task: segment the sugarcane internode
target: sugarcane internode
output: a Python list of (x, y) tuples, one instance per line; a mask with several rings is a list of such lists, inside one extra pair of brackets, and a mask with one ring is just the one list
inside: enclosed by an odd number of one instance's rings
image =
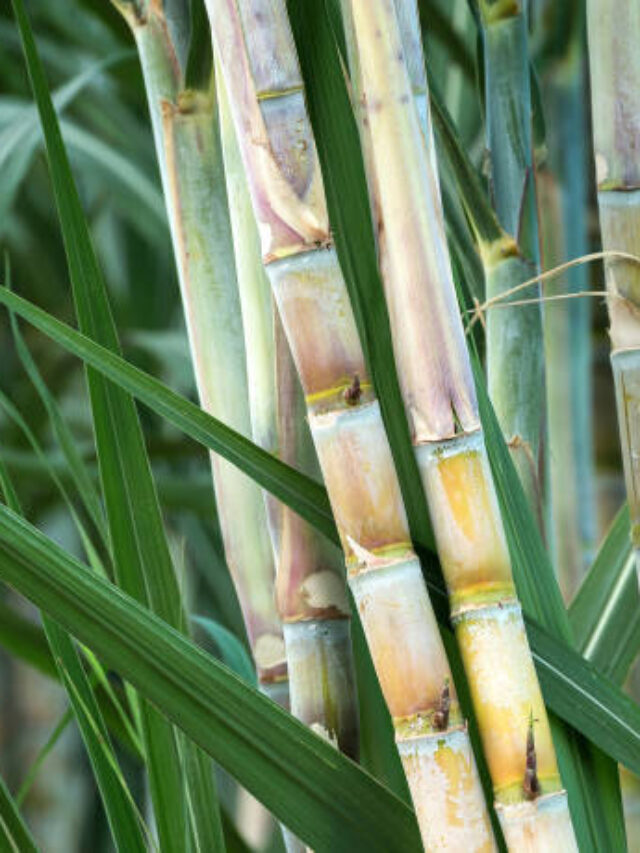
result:
[[(494, 850), (494, 841), (468, 734), (457, 707), (449, 666), (418, 559), (412, 548), (400, 487), (379, 406), (368, 378), (353, 311), (335, 249), (323, 249), (330, 235), (319, 163), (302, 93), (289, 91), (302, 84), (284, 0), (260, 3), (249, 0), (208, 0), (211, 23), (249, 184), (262, 245), (262, 257), (305, 394), (310, 426), (347, 562), (349, 580), (387, 705), (394, 720), (398, 745), (426, 849)], [(442, 686), (448, 678), (452, 687), (448, 729), (434, 731), (433, 714), (441, 711)], [(260, 28), (247, 25), (257, 10), (265, 17)], [(302, 136), (307, 142), (304, 152), (292, 153), (293, 143)], [(259, 92), (271, 92), (269, 99), (258, 100)]]
[[(575, 839), (555, 756), (551, 733), (516, 594), (510, 556), (484, 440), (470, 364), (457, 303), (445, 231), (429, 114), (418, 97), (404, 98), (427, 86), (408, 59), (421, 35), (409, 37), (406, 26), (415, 0), (343, 0), (353, 86), (365, 107), (367, 122), (359, 121), (378, 233), (378, 248), (399, 379), (440, 560), (451, 602), (451, 614), (493, 783), (497, 809), (508, 846), (514, 850), (547, 850), (551, 825), (569, 850), (575, 850)], [(530, 424), (521, 420), (518, 400), (508, 402), (515, 415), (506, 433), (537, 449), (540, 410), (535, 401), (525, 400), (524, 411), (536, 410)], [(495, 273), (516, 263), (529, 273), (529, 264), (514, 239), (507, 237), (496, 246)], [(522, 722), (532, 712), (539, 721), (535, 747), (529, 750), (529, 787), (549, 796), (529, 800), (522, 787), (528, 734)], [(519, 3), (482, 4), (496, 26), (497, 39), (505, 34), (503, 19), (521, 12)], [(518, 205), (526, 193), (528, 211), (533, 201), (527, 168), (517, 185)], [(514, 362), (510, 368), (510, 389), (524, 386)], [(440, 689), (430, 724), (443, 722)], [(518, 364), (522, 364), (523, 338), (501, 327), (518, 344)], [(543, 392), (536, 368), (537, 396)], [(527, 386), (519, 396), (535, 397)], [(505, 231), (517, 236), (518, 223)], [(522, 36), (524, 21), (518, 20), (518, 35)], [(526, 370), (539, 363), (532, 356)], [(522, 468), (529, 475), (529, 461)]]

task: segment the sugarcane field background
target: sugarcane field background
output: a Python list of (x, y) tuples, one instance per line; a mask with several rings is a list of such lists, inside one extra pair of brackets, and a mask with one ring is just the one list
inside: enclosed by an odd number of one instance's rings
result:
[(0, 7), (0, 849), (19, 853), (279, 851), (640, 851), (640, 0), (11, 0)]

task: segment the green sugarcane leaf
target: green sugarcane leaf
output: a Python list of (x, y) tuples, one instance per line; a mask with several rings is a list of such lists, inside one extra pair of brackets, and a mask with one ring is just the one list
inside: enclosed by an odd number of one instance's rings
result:
[(315, 481), (281, 462), (243, 436), (209, 415), (194, 404), (174, 392), (161, 382), (62, 322), (5, 288), (0, 287), (0, 302), (135, 397), (186, 434), (229, 460), (268, 491), (290, 506), (306, 520), (335, 542), (339, 541), (325, 488)]
[(445, 13), (442, 6), (437, 2), (419, 2), (419, 9), (422, 29), (425, 36), (429, 34), (445, 49), (450, 60), (459, 66), (464, 75), (471, 83), (475, 84), (476, 74), (475, 58), (468, 48), (467, 44), (453, 25), (451, 13)]
[(208, 618), (196, 615), (191, 617), (192, 622), (200, 626), (213, 643), (217, 649), (221, 660), (242, 679), (252, 686), (257, 687), (257, 681), (255, 668), (245, 647), (234, 634), (218, 622)]
[[(31, 105), (14, 105), (6, 117), (7, 121), (0, 131), (0, 219), (4, 222), (8, 215), (16, 195), (32, 164), (40, 138), (40, 131), (37, 112)], [(84, 70), (63, 86), (53, 96), (53, 102), (59, 112), (64, 111), (86, 87), (93, 83), (98, 75), (108, 68), (132, 56), (132, 52), (128, 50), (118, 52)]]
[[(143, 853), (146, 849), (143, 831), (143, 824), (113, 752), (106, 726), (104, 722), (92, 687), (81, 662), (80, 656), (69, 635), (48, 615), (42, 614), (43, 627), (60, 679), (66, 690), (82, 736), (102, 799), (116, 849), (122, 853), (139, 851)], [(16, 513), (21, 512), (18, 496), (4, 468), (0, 483), (9, 507)]]
[(37, 853), (38, 848), (25, 822), (2, 777), (0, 778), (0, 847), (4, 850), (14, 853)]
[[(263, 472), (262, 465), (269, 467), (273, 460), (267, 455), (264, 461), (256, 447), (256, 456), (249, 465), (240, 453), (236, 454), (235, 442), (241, 438), (231, 431), (229, 445), (217, 422), (195, 406), (169, 391), (164, 385), (88, 339), (5, 288), (0, 288), (0, 300), (68, 350), (82, 358), (147, 403), (158, 413), (235, 464), (251, 476), (256, 471), (255, 479), (268, 490), (271, 481)], [(527, 589), (527, 575), (532, 576), (542, 568), (545, 576), (551, 567), (543, 568), (548, 559), (539, 541), (539, 535), (494, 416), (492, 421), (486, 420), (485, 425), (491, 437), (488, 441), (492, 463), (497, 459), (496, 482), (502, 500), (512, 500), (516, 506), (505, 516), (508, 532), (521, 521), (524, 532), (509, 533), (514, 551), (514, 568), (519, 584), (524, 580), (523, 591)], [(575, 706), (566, 719), (575, 728), (588, 734), (596, 743), (605, 742), (595, 726), (588, 724), (588, 718), (596, 719), (600, 713), (596, 699), (584, 716), (579, 705), (589, 701), (594, 671), (575, 668), (576, 678), (566, 679), (563, 669), (565, 652), (576, 654), (567, 642), (549, 635), (540, 654), (548, 664), (548, 676), (545, 697), (551, 709), (566, 709), (566, 699), (556, 695), (560, 691), (568, 691)], [(636, 724), (626, 719), (627, 712), (626, 697), (619, 691), (615, 695), (621, 702), (618, 712), (608, 719), (607, 725), (614, 731), (618, 743), (617, 752), (622, 753), (629, 745), (626, 734), (629, 724), (633, 730)], [(536, 619), (530, 612), (539, 609), (544, 616), (547, 600), (554, 613), (555, 593), (547, 591), (539, 595), (534, 592), (530, 609), (528, 600), (525, 604), (525, 623), (532, 628), (532, 650), (536, 653)], [(447, 624), (446, 592), (432, 578), (429, 583), (436, 611), (441, 622)], [(279, 484), (272, 492), (294, 509), (298, 509), (297, 492), (282, 489)], [(566, 613), (563, 609), (558, 621), (568, 630)], [(637, 761), (633, 755), (620, 756), (624, 763)], [(433, 555), (426, 551), (423, 555), (432, 563)], [(326, 527), (321, 517), (318, 526), (321, 531)], [(254, 445), (242, 438), (251, 452)], [(308, 519), (312, 524), (317, 517), (311, 514)], [(595, 678), (605, 680), (595, 670)]]
[(409, 808), (352, 762), (187, 639), (119, 589), (88, 571), (84, 566), (9, 509), (0, 506), (0, 577), (48, 613), (149, 699), (261, 801), (299, 837), (317, 849), (337, 851), (417, 851), (421, 849), (414, 817)]
[[(86, 510), (103, 539), (107, 543), (107, 532), (103, 510), (97, 490), (77, 447), (76, 441), (63, 417), (57, 402), (44, 381), (20, 332), (16, 319), (12, 315), (11, 325), (17, 352), (21, 362), (45, 407), (54, 433), (61, 449), (79, 495)], [(6, 269), (7, 282), (10, 283), (9, 271)]]
[[(174, 571), (139, 420), (133, 399), (119, 388), (105, 381), (101, 375), (89, 370), (87, 374), (102, 487), (106, 507), (116, 577), (123, 588), (179, 629), (184, 626), (180, 592)], [(70, 276), (74, 302), (80, 326), (112, 351), (119, 352), (119, 342), (100, 268), (96, 258), (32, 31), (22, 0), (12, 0), (30, 80), (40, 117)], [(190, 797), (192, 821), (190, 825), (177, 734), (156, 709), (142, 702), (141, 715), (152, 801), (161, 846), (169, 850), (181, 850), (187, 842), (190, 826), (196, 836), (200, 835), (196, 795)], [(210, 804), (210, 812), (219, 818), (215, 795)], [(182, 753), (197, 748), (183, 742)], [(187, 761), (199, 761), (194, 753)]]
[(74, 718), (73, 712), (68, 707), (54, 727), (50, 735), (42, 746), (33, 760), (23, 779), (15, 798), (17, 805), (21, 806), (32, 787), (44, 763), (49, 755), (53, 750), (71, 722)]
[(487, 245), (500, 240), (505, 236), (479, 177), (473, 165), (464, 150), (437, 86), (430, 73), (430, 100), (432, 120), (439, 154), (454, 180), (459, 197), (477, 241), (481, 245)]
[(570, 606), (569, 613), (577, 648), (604, 674), (617, 684), (623, 683), (633, 662), (640, 651), (640, 603), (635, 562), (631, 546), (629, 512), (626, 504), (618, 513), (601, 545), (593, 564)]
[(44, 635), (42, 629), (31, 621), (20, 614), (10, 605), (4, 601), (0, 600), (0, 644), (5, 651), (32, 667), (39, 672), (52, 678), (56, 677), (55, 665)]
[(191, 20), (191, 36), (185, 74), (185, 88), (197, 90), (205, 90), (210, 86), (213, 63), (212, 41), (205, 7), (204, 0), (190, 0)]

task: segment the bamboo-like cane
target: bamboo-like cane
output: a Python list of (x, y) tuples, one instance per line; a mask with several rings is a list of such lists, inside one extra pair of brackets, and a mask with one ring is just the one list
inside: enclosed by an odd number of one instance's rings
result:
[[(560, 585), (565, 601), (570, 601), (592, 560), (596, 537), (596, 522), (593, 451), (591, 353), (591, 299), (573, 299), (561, 304), (546, 304), (544, 323), (546, 363), (554, 367), (547, 372), (548, 445), (549, 479), (552, 512), (548, 533)], [(542, 238), (545, 268), (551, 268), (568, 259), (588, 254), (587, 201), (588, 146), (583, 46), (586, 18), (581, 6), (561, 8), (550, 1), (540, 7), (541, 48), (547, 53), (557, 41), (561, 44), (544, 62), (541, 90), (546, 120), (553, 133), (547, 134), (548, 156), (538, 175)], [(589, 287), (587, 266), (579, 265), (568, 271), (568, 275), (550, 280), (545, 288), (545, 295), (585, 293)], [(560, 41), (555, 30), (566, 27), (567, 36)], [(553, 7), (556, 11), (557, 26), (542, 25), (542, 19), (554, 23)]]
[[(276, 564), (276, 599), (284, 630), (289, 675), (291, 710), (293, 714), (355, 759), (358, 754), (358, 711), (350, 633), (350, 610), (339, 549), (332, 545), (287, 507), (265, 493)], [(249, 400), (254, 440), (276, 456), (313, 476), (320, 475), (306, 419), (304, 401), (284, 332), (272, 304), (270, 286), (262, 265), (257, 229), (225, 91), (218, 74), (217, 79), (227, 185), (244, 326), (249, 384)]]
[[(182, 91), (184, 75), (170, 27), (160, 4), (150, 3), (142, 16), (127, 6), (127, 17), (135, 38), (143, 72), (174, 247), (197, 385), (202, 407), (245, 435), (251, 435), (241, 311), (237, 290), (231, 230), (228, 215), (220, 143), (216, 133), (213, 99), (206, 94)], [(214, 453), (211, 458), (220, 523), (226, 557), (238, 595), (261, 685), (269, 692), (268, 685), (286, 679), (284, 641), (273, 594), (275, 572), (261, 491), (252, 481)]]
[[(527, 1), (477, 0), (483, 37), (487, 148), (489, 152), (492, 195), (495, 210), (501, 226), (515, 241), (519, 252), (507, 263), (485, 264), (486, 296), (493, 299), (541, 271), (531, 125), (530, 73), (527, 31)], [(542, 310), (539, 304), (488, 311), (486, 331), (486, 357), (489, 394), (530, 503), (542, 526), (541, 463), (540, 449), (543, 430), (545, 400)], [(530, 296), (541, 295), (538, 284)]]
[(208, 4), (215, 46), (223, 72), (258, 225), (262, 255), (305, 394), (310, 426), (344, 549), (351, 588), (362, 618), (369, 647), (396, 732), (398, 746), (416, 809), (426, 850), (492, 850), (494, 843), (471, 748), (434, 615), (417, 558), (412, 549), (401, 494), (379, 408), (368, 377), (353, 314), (329, 230), (323, 186), (311, 128), (306, 112), (299, 69), (283, 0), (219, 0)]
[[(637, 40), (640, 36), (640, 3), (636, 0), (588, 0), (588, 37), (596, 172), (601, 233), (604, 250), (621, 251), (640, 257), (640, 155), (637, 148), (640, 135), (640, 55), (637, 49)], [(605, 266), (612, 352), (611, 359), (615, 381), (622, 454), (632, 527), (632, 540), (636, 554), (636, 566), (640, 569), (640, 306), (640, 264), (621, 260), (607, 260)]]
[(455, 294), (446, 239), (430, 129), (425, 133), (412, 95), (416, 85), (409, 73), (400, 27), (393, 5), (387, 0), (344, 0), (349, 41), (357, 53), (354, 86), (360, 97), (361, 127), (367, 138), (365, 147), (381, 228), (378, 243), (399, 377), (418, 461), (429, 506), (442, 568), (449, 590), (453, 618), (495, 792), (496, 806), (508, 846), (514, 850), (576, 849), (566, 796), (562, 789), (547, 716), (528, 645), (480, 423), (470, 365)]

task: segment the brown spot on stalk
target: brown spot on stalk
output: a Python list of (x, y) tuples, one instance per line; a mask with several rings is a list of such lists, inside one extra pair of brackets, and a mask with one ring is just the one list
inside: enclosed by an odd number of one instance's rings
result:
[(355, 374), (349, 387), (345, 389), (343, 395), (344, 399), (348, 405), (356, 405), (360, 399), (361, 395), (361, 386), (359, 376)]
[(433, 722), (434, 728), (438, 731), (443, 731), (448, 727), (450, 708), (451, 703), (450, 696), (449, 680), (446, 679), (443, 686), (438, 707), (433, 716)]
[(523, 783), (523, 789), (526, 799), (530, 800), (534, 800), (540, 795), (541, 791), (539, 780), (537, 774), (537, 759), (535, 747), (534, 728), (534, 719), (531, 715), (527, 734), (526, 751), (526, 761), (524, 778)]

